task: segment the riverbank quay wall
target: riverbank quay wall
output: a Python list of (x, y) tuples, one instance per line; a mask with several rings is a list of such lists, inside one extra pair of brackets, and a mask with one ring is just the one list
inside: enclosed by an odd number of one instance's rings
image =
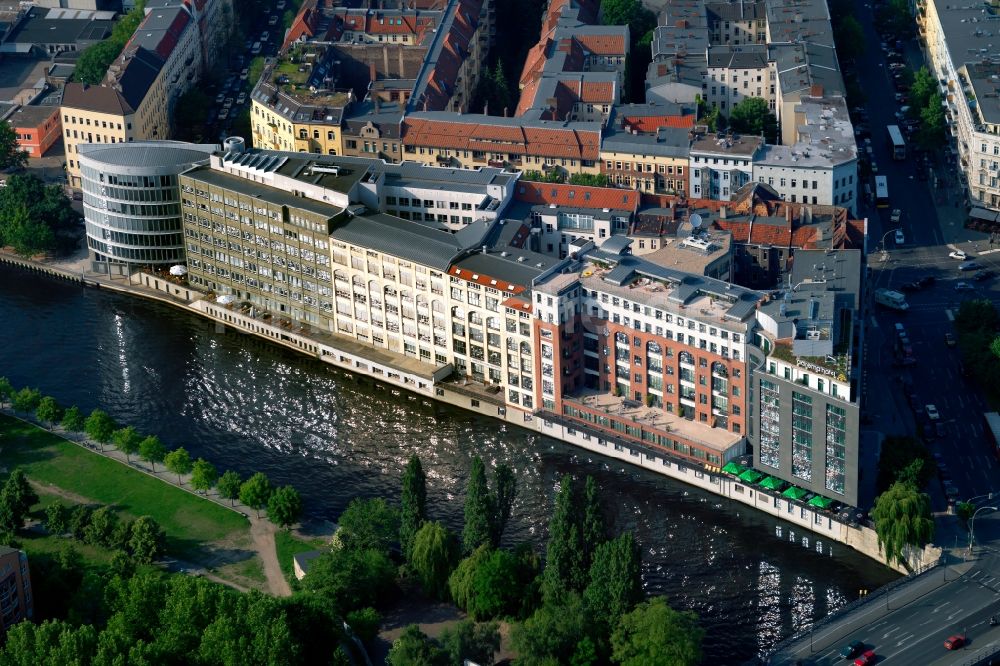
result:
[(942, 549), (932, 546), (909, 552), (906, 565), (888, 563), (872, 526), (844, 521), (832, 513), (781, 497), (778, 493), (744, 483), (733, 477), (697, 467), (693, 463), (656, 449), (615, 437), (545, 411), (530, 412), (509, 408), (502, 398), (474, 382), (449, 379), (454, 369), (448, 364), (435, 368), (398, 354), (387, 353), (338, 336), (322, 334), (306, 329), (290, 329), (250, 316), (230, 307), (206, 300), (200, 292), (149, 274), (136, 273), (126, 280), (86, 277), (81, 274), (26, 260), (12, 260), (4, 254), (0, 261), (98, 287), (168, 303), (216, 322), (221, 333), (227, 325), (235, 331), (260, 337), (313, 357), (341, 370), (369, 377), (419, 396), (503, 421), (611, 459), (617, 460), (666, 476), (752, 508), (789, 524), (777, 535), (823, 554), (833, 555), (833, 544), (843, 544), (903, 574), (923, 569), (940, 559)]

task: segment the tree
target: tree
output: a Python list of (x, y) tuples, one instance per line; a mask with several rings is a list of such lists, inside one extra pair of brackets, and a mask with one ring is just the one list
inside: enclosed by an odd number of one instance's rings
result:
[(607, 187), (611, 186), (608, 176), (604, 174), (592, 174), (576, 173), (570, 175), (567, 182), (574, 185), (578, 185), (602, 187)]
[(339, 518), (337, 537), (345, 549), (372, 549), (387, 553), (392, 545), (398, 537), (400, 524), (399, 511), (382, 498), (366, 499), (354, 498)]
[(512, 554), (506, 551), (492, 549), (484, 543), (472, 555), (461, 561), (449, 580), (449, 589), (455, 604), (467, 612), (476, 620), (486, 620), (514, 614), (520, 609), (521, 588), (519, 581), (518, 562)]
[(0, 170), (15, 169), (22, 169), (26, 167), (28, 155), (21, 149), (14, 129), (8, 121), (0, 121)]
[(965, 526), (968, 527), (969, 520), (971, 519), (977, 507), (973, 503), (967, 502), (958, 502), (956, 505), (956, 514)]
[(403, 476), (401, 498), (399, 539), (404, 557), (409, 560), (411, 555), (414, 538), (426, 520), (426, 476), (423, 470), (419, 457), (413, 453), (408, 463)]
[(907, 466), (918, 460), (924, 463), (920, 469), (911, 469), (911, 476), (913, 471), (917, 472), (916, 477), (912, 479), (917, 483), (917, 488), (924, 488), (933, 476), (933, 465), (931, 453), (921, 441), (913, 437), (905, 436), (885, 437), (882, 445), (878, 463), (878, 472), (876, 486), (878, 492), (882, 492), (896, 482)]
[(549, 525), (549, 541), (547, 547), (546, 565), (544, 570), (546, 594), (562, 590), (582, 591), (586, 584), (585, 549), (580, 527), (577, 520), (577, 506), (576, 495), (572, 479), (567, 473), (561, 480), (552, 518)]
[(335, 612), (341, 614), (385, 602), (395, 586), (396, 566), (385, 553), (372, 549), (345, 549), (330, 551), (311, 561), (309, 570), (302, 582), (303, 589), (328, 599)]
[(938, 83), (934, 77), (926, 66), (923, 66), (915, 72), (908, 92), (910, 100), (909, 104), (912, 109), (921, 110), (927, 107), (931, 97), (938, 87)]
[(135, 574), (135, 563), (131, 556), (124, 550), (118, 549), (113, 552), (109, 564), (111, 571), (116, 575), (122, 578), (129, 578)]
[(135, 520), (132, 524), (132, 532), (129, 542), (129, 548), (136, 562), (143, 564), (150, 564), (164, 551), (165, 536), (163, 530), (155, 520), (148, 516), (144, 516)]
[(240, 486), (239, 498), (242, 503), (251, 508), (255, 509), (258, 518), (260, 518), (260, 509), (264, 508), (270, 498), (272, 490), (270, 482), (265, 474), (261, 472), (257, 472), (244, 482)]
[(231, 500), (232, 505), (235, 505), (235, 500), (239, 498), (242, 480), (238, 472), (231, 470), (227, 470), (219, 479), (216, 485), (220, 497)]
[(497, 467), (494, 480), (495, 490), (493, 497), (494, 519), (492, 542), (498, 548), (512, 513), (514, 503), (517, 493), (517, 482), (513, 470), (505, 463), (500, 463)]
[(139, 454), (142, 459), (150, 463), (152, 467), (152, 470), (155, 474), (155, 467), (156, 463), (164, 461), (166, 454), (166, 448), (156, 435), (151, 435), (140, 441)]
[(0, 377), (0, 405), (5, 405), (11, 398), (14, 393), (14, 389), (13, 386), (7, 377)]
[(52, 230), (43, 220), (32, 216), (29, 205), (23, 204), (15, 208), (12, 216), (6, 219), (0, 227), (3, 243), (12, 247), (17, 254), (23, 257), (29, 257), (55, 249), (55, 236)]
[(75, 505), (70, 512), (68, 528), (74, 539), (80, 541), (84, 541), (86, 528), (89, 524), (92, 511), (87, 505)]
[(128, 462), (130, 462), (130, 456), (139, 452), (140, 446), (143, 439), (138, 432), (133, 426), (126, 426), (115, 431), (112, 435), (112, 440), (116, 448), (121, 452), (125, 454)]
[(697, 615), (690, 611), (680, 612), (673, 609), (668, 605), (665, 597), (660, 596), (643, 603), (621, 618), (611, 635), (613, 661), (624, 666), (694, 666), (702, 661), (701, 643), (705, 633), (698, 624)]
[(191, 482), (192, 488), (205, 494), (215, 485), (218, 479), (218, 472), (214, 465), (202, 458), (198, 458), (193, 464)]
[(34, 412), (41, 403), (42, 397), (40, 390), (34, 388), (24, 387), (14, 394), (12, 403), (13, 409), (17, 412)]
[(110, 507), (104, 506), (96, 510), (91, 514), (89, 522), (84, 531), (84, 540), (88, 543), (95, 546), (108, 547), (111, 543), (112, 537), (118, 522), (118, 517)]
[(85, 428), (85, 419), (78, 407), (73, 405), (64, 412), (61, 423), (61, 427), (68, 432), (74, 433), (83, 431)]
[(181, 485), (182, 481), (181, 476), (188, 474), (193, 470), (193, 463), (190, 456), (184, 447), (179, 447), (166, 454), (164, 460), (164, 464), (169, 471), (176, 474), (178, 479), (178, 485)]
[(59, 421), (62, 417), (62, 410), (55, 398), (48, 396), (44, 396), (40, 401), (35, 410), (36, 418), (40, 421), (46, 423), (53, 424)]
[(863, 55), (865, 50), (865, 39), (863, 29), (859, 21), (852, 15), (847, 15), (833, 22), (835, 43), (838, 54), (843, 54), (844, 60), (853, 60)]
[(102, 81), (110, 66), (121, 52), (121, 46), (110, 40), (106, 39), (88, 47), (80, 54), (72, 77), (74, 81), (96, 86)]
[(271, 522), (279, 526), (287, 528), (299, 521), (302, 511), (302, 503), (299, 493), (290, 484), (275, 489), (268, 501), (267, 505), (268, 517)]
[(466, 553), (470, 553), (480, 546), (486, 544), (492, 544), (493, 529), (495, 510), (492, 498), (487, 485), (485, 466), (481, 458), (476, 455), (472, 462), (465, 500), (464, 511), (463, 548)]
[(708, 127), (709, 131), (714, 132), (725, 127), (724, 117), (721, 117), (718, 107), (708, 104), (707, 100), (696, 94), (696, 101), (698, 112), (698, 121)]
[(909, 547), (921, 548), (933, 538), (934, 524), (931, 516), (929, 496), (910, 484), (897, 481), (887, 490), (877, 497), (870, 515), (874, 521), (879, 545), (884, 552), (889, 563), (896, 562), (906, 565), (904, 551)]
[(921, 147), (931, 152), (943, 146), (946, 140), (945, 130), (946, 124), (942, 96), (939, 92), (935, 91), (928, 100), (927, 106), (920, 111), (920, 118), (921, 124), (917, 136), (917, 140)]
[(494, 655), (500, 648), (499, 626), (497, 622), (477, 623), (471, 620), (465, 619), (443, 631), (440, 638), (441, 646), (449, 656), (451, 664), (464, 664), (466, 659), (482, 666), (492, 666), (494, 662)]
[(585, 591), (584, 597), (588, 607), (598, 621), (608, 626), (614, 626), (622, 616), (632, 610), (642, 597), (641, 574), (641, 564), (638, 544), (630, 532), (625, 532), (618, 537), (597, 547), (590, 569), (590, 583)]
[(16, 467), (10, 474), (0, 493), (0, 526), (12, 532), (22, 528), (32, 506), (39, 502), (39, 497), (30, 485), (22, 469)]
[(601, 505), (599, 493), (595, 479), (588, 474), (585, 482), (583, 504), (583, 514), (581, 526), (581, 536), (585, 553), (584, 567), (589, 568), (594, 553), (600, 545), (606, 541), (606, 526)]
[(378, 634), (378, 630), (381, 623), (381, 615), (373, 608), (368, 607), (357, 610), (351, 611), (346, 615), (345, 620), (355, 634), (366, 646), (371, 646)]
[(102, 451), (105, 444), (111, 441), (112, 436), (116, 428), (114, 420), (105, 412), (99, 409), (94, 409), (85, 422), (85, 431), (88, 437), (100, 444)]
[(600, 4), (601, 12), (601, 20), (604, 25), (625, 25), (630, 24), (641, 11), (642, 7), (640, 0), (602, 0)]
[(53, 535), (61, 535), (67, 532), (69, 528), (69, 517), (70, 513), (66, 505), (61, 502), (56, 501), (46, 507), (45, 512), (45, 527), (48, 532)]
[(514, 625), (511, 636), (512, 646), (521, 657), (517, 663), (527, 666), (538, 666), (565, 663), (568, 655), (575, 656), (581, 641), (590, 631), (586, 609), (579, 594), (572, 592), (563, 592), (555, 595), (523, 622)]
[(391, 666), (445, 666), (449, 664), (448, 654), (443, 650), (431, 639), (419, 629), (418, 625), (409, 625), (394, 643), (386, 658), (386, 665)]
[(735, 132), (757, 136), (763, 136), (768, 143), (777, 143), (777, 120), (768, 107), (768, 103), (765, 99), (756, 97), (746, 97), (741, 101), (733, 106), (729, 118), (730, 128)]
[(426, 594), (434, 598), (445, 599), (448, 593), (448, 579), (456, 565), (459, 551), (456, 538), (446, 527), (436, 522), (425, 522), (414, 537), (411, 552), (410, 563)]

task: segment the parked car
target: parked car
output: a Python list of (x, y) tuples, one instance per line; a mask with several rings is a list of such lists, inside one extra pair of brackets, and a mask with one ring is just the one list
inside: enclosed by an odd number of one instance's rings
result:
[(240, 73), (240, 77), (239, 77), (241, 81), (245, 81), (248, 77), (249, 69), (247, 68), (243, 68)]
[(218, 114), (218, 118), (221, 122), (221, 120), (225, 120), (228, 116), (230, 111), (226, 108), (221, 109)]
[(865, 650), (865, 644), (860, 641), (853, 641), (842, 648), (840, 652), (841, 656), (846, 659), (852, 658), (861, 653)]
[(905, 238), (902, 229), (896, 229), (894, 236), (895, 243), (898, 247), (905, 243)]
[(269, 39), (270, 35), (269, 31), (264, 31), (261, 36), (260, 40), (262, 44), (267, 42)]
[(949, 650), (957, 650), (964, 646), (966, 642), (966, 638), (964, 634), (958, 634), (949, 637), (944, 643), (944, 647)]
[(934, 404), (927, 404), (926, 407), (927, 416), (931, 421), (935, 421), (940, 419), (939, 412)]
[(225, 97), (225, 92), (221, 92), (216, 96), (215, 100), (215, 104), (220, 106), (223, 102)]
[(269, 18), (268, 22), (268, 26), (272, 27), (276, 25), (278, 23), (279, 17), (276, 15), (274, 15)]
[(241, 92), (237, 98), (236, 103), (238, 105), (242, 105), (245, 103), (247, 96), (246, 92)]
[(961, 281), (956, 283), (955, 288), (956, 291), (973, 291), (974, 287), (968, 282)]

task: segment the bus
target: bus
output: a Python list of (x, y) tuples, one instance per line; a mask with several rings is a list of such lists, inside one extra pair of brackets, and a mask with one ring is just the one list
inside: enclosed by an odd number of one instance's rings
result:
[(892, 153), (893, 159), (898, 161), (906, 159), (906, 145), (902, 133), (897, 125), (889, 125), (887, 128), (889, 138), (892, 148)]
[(876, 206), (880, 208), (887, 208), (889, 204), (889, 197), (887, 183), (887, 177), (883, 175), (875, 176)]

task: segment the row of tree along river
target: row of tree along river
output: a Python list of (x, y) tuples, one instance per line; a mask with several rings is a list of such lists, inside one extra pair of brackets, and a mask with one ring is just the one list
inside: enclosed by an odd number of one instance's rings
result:
[(896, 576), (870, 559), (840, 547), (834, 557), (816, 554), (811, 534), (798, 534), (788, 525), (677, 482), (581, 452), (568, 445), (464, 412), (388, 391), (367, 378), (344, 374), (316, 361), (258, 339), (217, 328), (213, 323), (163, 304), (75, 285), (0, 266), (0, 371), (17, 386), (33, 385), (67, 405), (76, 404), (86, 412), (98, 406), (142, 431), (160, 433), (168, 447), (182, 446), (226, 469), (263, 471), (277, 484), (293, 484), (302, 493), (308, 515), (333, 520), (354, 496), (398, 496), (401, 474), (411, 454), (417, 452), (427, 469), (430, 512), (454, 529), (461, 529), (464, 489), (472, 456), (479, 455), (490, 465), (505, 461), (515, 470), (519, 491), (506, 540), (533, 543), (543, 553), (546, 527), (561, 474), (591, 474), (597, 479), (614, 531), (633, 530), (642, 548), (644, 586), (651, 593), (668, 595), (674, 608), (697, 611), (706, 630), (705, 655), (710, 663), (734, 663), (766, 651), (772, 644)]

